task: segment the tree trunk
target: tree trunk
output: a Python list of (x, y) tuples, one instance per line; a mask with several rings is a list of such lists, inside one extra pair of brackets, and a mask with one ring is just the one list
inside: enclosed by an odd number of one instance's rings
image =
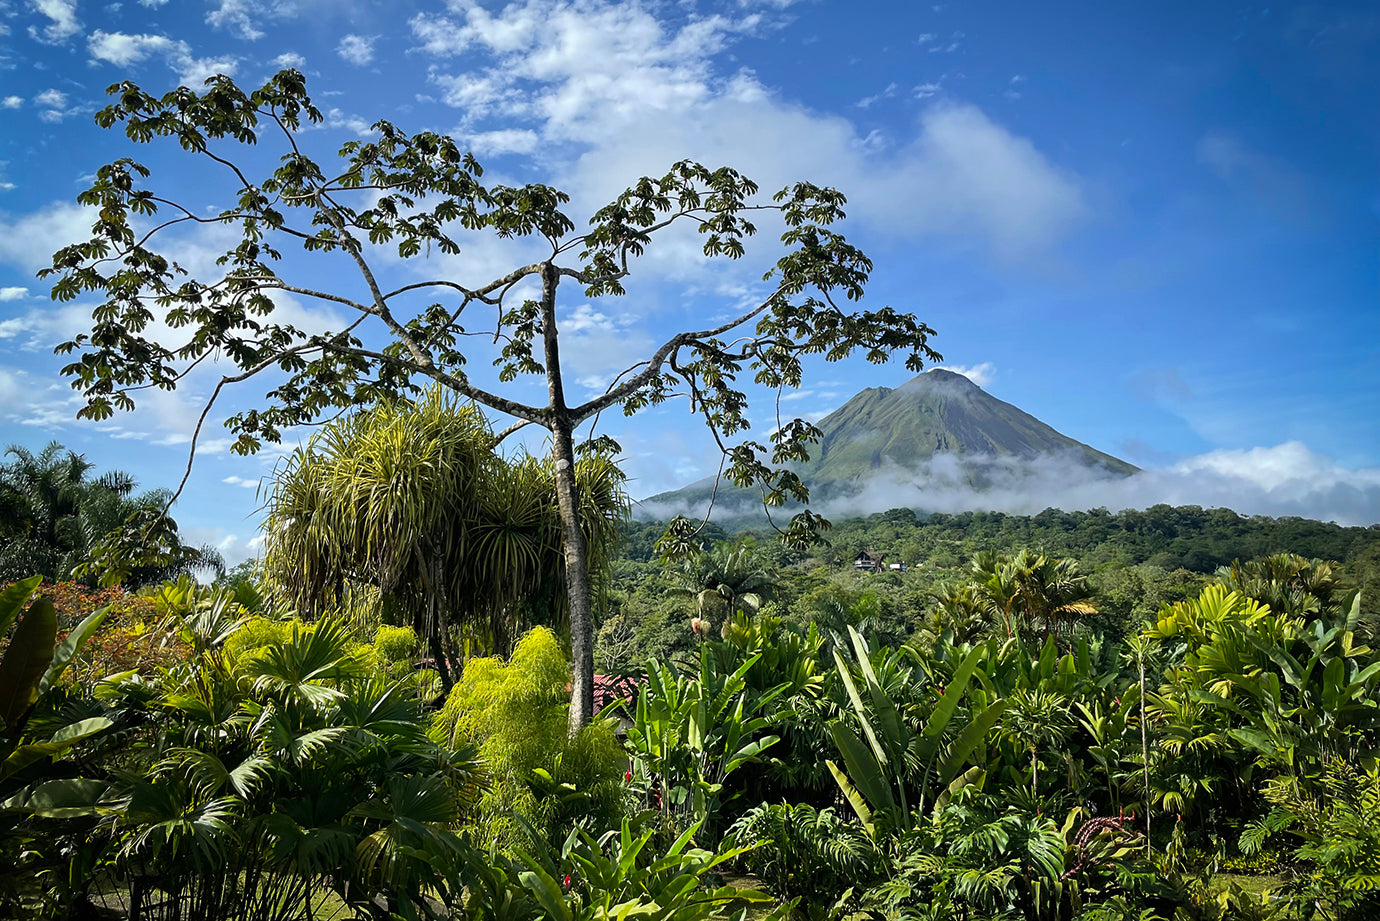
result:
[(554, 300), (560, 275), (553, 263), (543, 265), (542, 281), (541, 320), (550, 403), (550, 429), (553, 439), (552, 456), (564, 551), (565, 580), (568, 599), (572, 665), (569, 731), (572, 738), (593, 718), (593, 616), (592, 593), (588, 569), (588, 550), (581, 519), (573, 442), (573, 429), (564, 397)]

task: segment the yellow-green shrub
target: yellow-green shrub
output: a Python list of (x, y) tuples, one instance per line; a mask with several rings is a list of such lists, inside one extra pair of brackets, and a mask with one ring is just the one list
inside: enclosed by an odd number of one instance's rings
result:
[(412, 669), (418, 642), (416, 632), (410, 627), (396, 627), (384, 625), (379, 627), (373, 641), (374, 654), (385, 673), (391, 677), (395, 677)]
[[(266, 647), (283, 644), (291, 638), (293, 623), (273, 620), (262, 617), (252, 617), (226, 639), (222, 649), (228, 661), (237, 662), (247, 654)], [(310, 625), (299, 625), (299, 628), (311, 629)]]
[(478, 745), (481, 758), (493, 777), (492, 788), (481, 804), (481, 833), (506, 845), (523, 840), (512, 817), (518, 814), (553, 839), (561, 837), (576, 819), (588, 815), (601, 830), (616, 825), (622, 809), (624, 755), (609, 722), (595, 723), (571, 740), (567, 735), (569, 665), (555, 635), (540, 626), (522, 637), (508, 663), (496, 658), (471, 660), (434, 721), (433, 738), (452, 747), (467, 742)]

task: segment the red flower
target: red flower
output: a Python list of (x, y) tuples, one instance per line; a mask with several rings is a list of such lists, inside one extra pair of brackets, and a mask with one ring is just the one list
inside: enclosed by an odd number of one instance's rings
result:
[(625, 772), (625, 782), (631, 783), (633, 776), (630, 769)]
[(570, 874), (566, 874), (564, 877), (563, 885), (568, 888), (571, 884), (571, 879), (572, 879)]

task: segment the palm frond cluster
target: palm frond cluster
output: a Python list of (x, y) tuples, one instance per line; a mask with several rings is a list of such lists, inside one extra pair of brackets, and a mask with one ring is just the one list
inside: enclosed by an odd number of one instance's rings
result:
[[(156, 531), (157, 554), (127, 566), (120, 581), (133, 589), (195, 571), (220, 573), (225, 563), (213, 547), (195, 547), (182, 543), (175, 523), (164, 514), (172, 494), (163, 488), (136, 493), (137, 483), (130, 473), (115, 470), (93, 477), (94, 463), (53, 441), (36, 453), (16, 444), (5, 452), (10, 461), (0, 465), (0, 584), (40, 574), (50, 581), (63, 581), (94, 560), (106, 542), (125, 531), (146, 536)], [(94, 585), (94, 572), (83, 577)]]
[[(560, 627), (565, 617), (564, 554), (552, 463), (529, 455), (507, 460), (494, 453), (492, 432), (479, 408), (434, 389), (416, 402), (394, 401), (363, 410), (329, 425), (286, 459), (267, 502), (265, 564), (273, 582), (289, 604), (306, 617), (319, 617), (374, 592), (382, 605), (395, 606), (426, 641), (444, 681), (449, 681), (446, 664), (472, 654), (507, 653), (524, 627), (538, 623)], [(620, 471), (607, 455), (592, 453), (577, 463), (582, 525), (590, 550), (590, 573), (596, 578), (607, 570), (606, 560), (628, 508)]]

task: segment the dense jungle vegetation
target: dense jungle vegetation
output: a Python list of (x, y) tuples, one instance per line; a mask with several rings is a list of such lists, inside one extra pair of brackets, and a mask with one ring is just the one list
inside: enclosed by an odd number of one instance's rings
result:
[[(186, 575), (130, 589), (27, 577), (0, 592), (0, 854), (0, 908), (17, 918), (246, 919), (810, 919), (1366, 919), (1380, 911), (1380, 662), (1376, 621), (1363, 590), (1374, 582), (1380, 531), (1186, 508), (1017, 516), (884, 514), (839, 524), (827, 545), (794, 552), (752, 535), (706, 532), (700, 549), (668, 560), (654, 557), (656, 524), (624, 524), (618, 481), (595, 456), (582, 461), (602, 603), (597, 647), (603, 714), (573, 737), (568, 731), (570, 663), (559, 589), (554, 487), (545, 464), (472, 451), (483, 428), (428, 424), (445, 413), (426, 403), (374, 410), (321, 435), (282, 468), (271, 505), (268, 555), (203, 585)], [(455, 503), (439, 519), (407, 489), (370, 506), (368, 470), (389, 471)], [(906, 564), (906, 571), (860, 572), (852, 564), (863, 549)], [(430, 443), (444, 463), (415, 463), (417, 441)]]

